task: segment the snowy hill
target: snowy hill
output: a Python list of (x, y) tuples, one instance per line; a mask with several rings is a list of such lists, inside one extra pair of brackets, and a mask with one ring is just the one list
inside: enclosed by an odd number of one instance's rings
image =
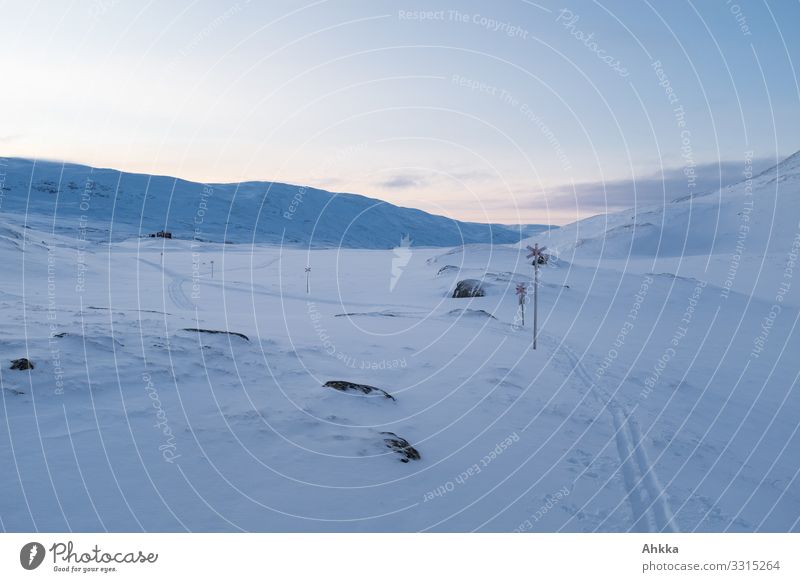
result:
[(549, 246), (563, 258), (578, 257), (632, 258), (643, 257), (649, 258), (729, 254), (735, 252), (757, 255), (767, 254), (782, 248), (787, 235), (790, 239), (797, 230), (800, 213), (800, 151), (772, 168), (715, 192), (681, 199), (656, 207), (633, 209), (586, 219), (549, 232)]
[(248, 182), (237, 184), (201, 184), (170, 177), (142, 175), (61, 163), (11, 159), (1, 170), (6, 173), (0, 206), (3, 212), (26, 216), (27, 224), (71, 236), (78, 235), (97, 241), (117, 241), (162, 230), (171, 231), (175, 237), (217, 242), (307, 244), (319, 247), (391, 248), (398, 247), (406, 234), (415, 246), (450, 246), (468, 243), (511, 243), (545, 227), (514, 227), (463, 222), (353, 194), (336, 194), (315, 188), (268, 182)]
[[(564, 260), (582, 265), (614, 269), (627, 273), (665, 273), (707, 281), (721, 287), (725, 293), (735, 292), (771, 301), (775, 299), (782, 284), (791, 283), (800, 243), (800, 151), (770, 169), (715, 192), (677, 200), (657, 207), (630, 210), (592, 217), (533, 237), (518, 244), (522, 248), (534, 241), (544, 244)], [(793, 297), (782, 297), (781, 301), (794, 301)]]
[[(675, 203), (632, 219), (630, 213), (592, 219), (537, 238), (558, 248), (560, 257), (541, 269), (539, 350), (531, 350), (530, 303), (522, 326), (515, 286), (531, 283), (531, 267), (518, 245), (472, 244), (443, 249), (412, 247), (391, 250), (286, 248), (268, 244), (226, 244), (145, 238), (108, 243), (77, 239), (62, 221), (63, 235), (0, 220), (0, 466), (9, 468), (0, 500), (0, 526), (7, 531), (679, 531), (796, 531), (800, 530), (799, 433), (800, 286), (792, 279), (800, 246), (796, 156), (752, 181), (719, 193)], [(484, 296), (453, 298), (454, 287), (463, 279), (480, 280)], [(742, 253), (731, 250), (743, 222), (749, 225)], [(23, 357), (36, 366), (26, 371), (11, 363)], [(739, 215), (750, 197), (754, 209)]]

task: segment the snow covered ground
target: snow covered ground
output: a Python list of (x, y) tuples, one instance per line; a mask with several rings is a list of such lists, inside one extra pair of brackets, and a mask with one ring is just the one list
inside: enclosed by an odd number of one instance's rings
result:
[[(441, 249), (401, 244), (395, 250), (305, 249), (267, 245), (197, 243), (190, 240), (134, 239), (108, 244), (80, 240), (81, 223), (60, 221), (57, 234), (0, 221), (0, 331), (1, 381), (0, 458), (4, 471), (0, 524), (3, 530), (147, 531), (787, 531), (800, 529), (799, 335), (800, 293), (792, 282), (798, 214), (785, 210), (765, 255), (754, 243), (738, 258), (734, 281), (730, 281), (731, 239), (739, 230), (727, 215), (716, 239), (729, 246), (703, 248), (697, 237), (694, 252), (658, 253), (625, 242), (623, 217), (612, 236), (599, 227), (591, 243), (576, 244), (569, 228), (536, 240), (555, 245), (560, 257), (541, 270), (539, 350), (531, 351), (531, 304), (521, 326), (514, 287), (533, 275), (520, 245), (471, 245)], [(331, 379), (357, 382), (384, 389), (395, 399), (322, 387)], [(451, 298), (456, 282), (466, 278), (483, 279), (484, 297)], [(714, 227), (720, 196), (702, 201), (711, 208), (689, 229), (693, 234)], [(387, 445), (388, 431), (409, 442), (422, 458), (408, 460)], [(32, 359), (33, 371), (9, 370), (10, 359)], [(788, 178), (775, 198), (799, 195)], [(762, 266), (757, 284), (752, 277), (753, 263)], [(196, 329), (236, 332), (243, 335), (205, 333)], [(311, 266), (308, 294), (305, 267)]]

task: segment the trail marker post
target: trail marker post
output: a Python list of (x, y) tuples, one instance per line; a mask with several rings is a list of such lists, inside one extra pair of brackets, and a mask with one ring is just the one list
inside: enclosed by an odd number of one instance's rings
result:
[(308, 266), (305, 268), (306, 276), (307, 290), (307, 294), (311, 293), (310, 292), (310, 276), (311, 268), (312, 267)]
[(534, 277), (534, 315), (533, 334), (532, 349), (537, 349), (538, 321), (538, 299), (539, 277), (539, 265), (547, 263), (549, 256), (543, 252), (547, 248), (544, 246), (540, 248), (537, 242), (533, 247), (527, 245), (527, 249), (530, 251), (526, 258), (533, 259)]
[(211, 277), (213, 280), (214, 276), (214, 261), (212, 260), (210, 261), (211, 265)]
[(521, 312), (521, 317), (522, 325), (524, 328), (525, 322), (525, 313), (524, 309), (527, 290), (525, 283), (518, 283), (516, 286), (516, 294), (518, 295), (518, 299)]

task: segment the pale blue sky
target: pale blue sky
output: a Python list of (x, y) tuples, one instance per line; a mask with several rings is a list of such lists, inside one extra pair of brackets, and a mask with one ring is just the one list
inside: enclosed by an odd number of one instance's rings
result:
[[(129, 2), (124, 0), (0, 2), (4, 34), (0, 49), (0, 155), (57, 159), (204, 181), (277, 180), (363, 194), (459, 218), (479, 221), (564, 223), (606, 210), (658, 202), (687, 194), (690, 186), (681, 169), (696, 163), (699, 191), (738, 179), (750, 150), (760, 168), (800, 148), (800, 94), (795, 64), (800, 62), (800, 2), (781, 2), (525, 2), (349, 1), (287, 2)], [(685, 127), (678, 127), (677, 106), (683, 106)], [(666, 83), (675, 91), (670, 104)]]

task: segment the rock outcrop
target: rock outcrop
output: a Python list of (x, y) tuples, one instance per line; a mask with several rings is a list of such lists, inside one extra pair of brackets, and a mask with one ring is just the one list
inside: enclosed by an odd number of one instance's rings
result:
[(401, 455), (400, 462), (407, 463), (411, 460), (420, 460), (422, 455), (405, 439), (392, 432), (381, 432), (381, 435), (384, 435), (384, 442), (386, 446)]
[(397, 400), (390, 394), (382, 389), (367, 385), (344, 381), (335, 380), (337, 381), (329, 381), (324, 384), (324, 387), (329, 387), (344, 392), (359, 392), (366, 395), (375, 394), (380, 394), (392, 400)]
[(485, 296), (485, 290), (481, 281), (476, 279), (464, 279), (457, 283), (452, 295), (453, 298), (460, 298), (481, 297)]
[(35, 365), (29, 359), (25, 358), (20, 358), (11, 361), (10, 370), (31, 370), (35, 368)]

